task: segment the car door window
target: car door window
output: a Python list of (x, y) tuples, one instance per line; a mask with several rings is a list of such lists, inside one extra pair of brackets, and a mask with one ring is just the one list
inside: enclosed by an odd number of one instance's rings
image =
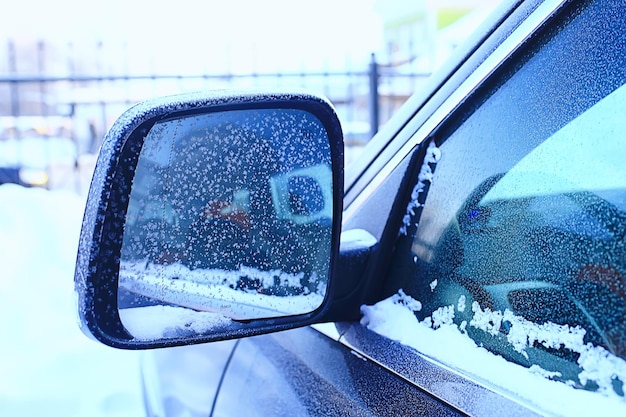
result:
[(408, 201), (390, 270), (387, 291), (392, 296), (373, 307), (363, 306), (363, 325), (409, 345), (451, 367), (559, 414), (577, 407), (625, 405), (626, 361), (626, 146), (626, 66), (624, 4), (595, 3), (571, 8), (571, 14), (555, 20), (558, 24), (535, 37), (478, 89), (434, 134)]

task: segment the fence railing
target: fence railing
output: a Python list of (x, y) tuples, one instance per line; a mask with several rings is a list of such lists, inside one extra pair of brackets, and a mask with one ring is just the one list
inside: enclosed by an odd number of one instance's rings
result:
[[(429, 74), (413, 72), (401, 72), (400, 69), (378, 63), (373, 54), (370, 64), (359, 70), (276, 73), (216, 74), (167, 74), (73, 73), (62, 75), (49, 74), (44, 65), (37, 65), (38, 70), (30, 73), (19, 72), (14, 62), (9, 62), (3, 74), (0, 64), (0, 141), (12, 139), (17, 140), (34, 135), (46, 137), (66, 137), (74, 143), (76, 159), (82, 155), (96, 153), (106, 131), (115, 119), (127, 108), (138, 101), (157, 96), (208, 89), (234, 89), (275, 88), (280, 89), (303, 88), (326, 96), (334, 104), (343, 126), (346, 145), (352, 146), (365, 144), (389, 118), (424, 81)], [(9, 61), (16, 59), (9, 55)]]

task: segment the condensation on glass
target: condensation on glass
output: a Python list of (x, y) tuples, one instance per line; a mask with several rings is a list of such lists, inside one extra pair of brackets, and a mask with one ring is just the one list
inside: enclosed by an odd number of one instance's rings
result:
[(311, 312), (321, 305), (326, 292), (330, 260), (333, 190), (329, 140), (323, 124), (309, 112), (291, 109), (255, 109), (202, 114), (158, 122), (148, 133), (140, 155), (133, 183), (125, 226), (121, 260), (118, 303), (123, 323), (136, 338), (149, 339), (199, 333), (230, 321), (293, 315)]

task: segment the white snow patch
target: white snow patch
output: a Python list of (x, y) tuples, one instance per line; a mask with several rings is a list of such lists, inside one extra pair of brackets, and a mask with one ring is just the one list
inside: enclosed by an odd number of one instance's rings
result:
[(433, 312), (432, 317), (432, 327), (435, 329), (445, 325), (452, 325), (454, 318), (454, 306), (444, 306), (439, 308)]
[(393, 298), (395, 302), (403, 305), (410, 310), (414, 312), (421, 311), (422, 305), (420, 301), (416, 300), (410, 296), (406, 294), (401, 288), (395, 296), (394, 294)]
[(0, 354), (5, 360), (0, 361), (0, 416), (36, 416), (40, 415), (71, 417), (135, 416), (144, 414), (141, 396), (138, 352), (116, 350), (91, 341), (82, 334), (76, 322), (76, 306), (73, 288), (73, 276), (84, 204), (85, 200), (71, 193), (25, 188), (13, 185), (0, 185), (0, 264), (3, 270), (0, 285), (0, 332), (3, 336), (0, 346)]
[(466, 308), (466, 296), (461, 294), (457, 303), (457, 310), (460, 312), (464, 312)]
[(467, 321), (464, 320), (459, 326), (459, 330), (463, 333), (466, 333)]
[(407, 230), (411, 225), (411, 220), (416, 214), (415, 210), (423, 205), (418, 201), (427, 184), (432, 183), (433, 175), (432, 169), (430, 165), (438, 162), (441, 157), (441, 150), (435, 145), (434, 141), (431, 141), (427, 149), (422, 166), (418, 175), (418, 181), (412, 191), (411, 196), (411, 200), (407, 207), (405, 216), (403, 218), (403, 224), (400, 229), (400, 234), (407, 235)]
[(126, 309), (120, 309), (120, 317), (126, 329), (136, 338), (142, 340), (156, 340), (166, 337), (172, 337), (184, 335), (187, 332), (192, 332), (196, 334), (201, 334), (218, 326), (223, 326), (232, 322), (230, 318), (224, 316), (219, 314), (206, 312), (199, 312), (180, 307), (157, 305)]
[(499, 333), (502, 321), (502, 313), (498, 311), (493, 312), (488, 308), (483, 311), (480, 306), (478, 302), (474, 301), (472, 305), (472, 311), (474, 312), (474, 316), (470, 322), (470, 325), (493, 335), (497, 335)]
[(381, 335), (413, 348), (425, 355), (445, 364), (487, 384), (516, 394), (520, 399), (540, 408), (549, 414), (569, 416), (612, 415), (626, 415), (626, 399), (614, 393), (610, 382), (616, 377), (626, 382), (626, 361), (609, 353), (603, 348), (582, 343), (583, 329), (549, 323), (539, 325), (514, 315), (509, 311), (502, 313), (482, 309), (476, 304), (472, 306), (474, 317), (469, 324), (492, 334), (497, 333), (503, 321), (508, 321), (511, 325), (508, 341), (520, 352), (537, 342), (554, 347), (562, 345), (581, 354), (579, 364), (583, 369), (580, 378), (583, 385), (587, 379), (596, 381), (600, 388), (596, 393), (574, 388), (570, 384), (551, 380), (560, 374), (534, 366), (529, 369), (511, 362), (478, 346), (465, 332), (467, 322), (463, 321), (458, 328), (452, 321), (454, 310), (452, 306), (441, 307), (434, 315), (420, 322), (409, 308), (405, 306), (403, 300), (410, 297), (401, 290), (397, 294), (374, 305), (361, 307), (362, 317), (361, 324)]
[(529, 371), (533, 373), (541, 376), (545, 378), (550, 379), (554, 377), (558, 377), (562, 375), (560, 372), (552, 371), (548, 371), (544, 369), (537, 365), (532, 365), (529, 369)]

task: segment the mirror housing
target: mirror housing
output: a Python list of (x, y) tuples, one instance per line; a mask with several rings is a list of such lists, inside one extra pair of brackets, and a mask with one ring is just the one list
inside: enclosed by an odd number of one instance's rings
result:
[[(336, 284), (331, 280), (338, 267), (343, 193), (343, 139), (340, 124), (332, 105), (324, 98), (308, 94), (210, 92), (187, 94), (150, 100), (132, 107), (117, 120), (105, 137), (97, 162), (88, 197), (81, 233), (75, 276), (75, 283), (81, 327), (84, 333), (109, 346), (127, 349), (140, 349), (183, 345), (243, 337), (288, 329), (333, 320), (328, 314), (334, 295)], [(320, 220), (322, 213), (329, 213), (327, 271), (328, 284), (321, 294), (319, 306), (311, 311), (263, 316), (218, 315), (219, 319), (199, 330), (190, 322), (179, 323), (177, 328), (187, 328), (187, 332), (175, 331), (168, 334), (138, 337), (130, 331), (120, 315), (119, 294), (121, 265), (126, 257), (123, 252), (125, 234), (129, 233), (129, 208), (145, 203), (131, 194), (139, 182), (134, 183), (141, 168), (142, 152), (155, 127), (183, 120), (202, 121), (205, 116), (230, 127), (232, 115), (244, 112), (258, 123), (269, 112), (296, 112), (295, 123), (299, 123), (297, 114), (309, 115), (325, 132), (330, 170), (328, 176), (323, 169), (306, 166), (272, 176), (267, 182), (274, 203), (276, 216), (294, 225)], [(271, 133), (278, 144), (282, 141), (286, 150), (292, 138), (276, 122)], [(233, 200), (244, 201), (238, 206), (246, 205), (246, 194), (230, 192)], [(174, 302), (165, 296), (156, 303), (161, 310)], [(326, 190), (318, 185), (329, 176), (333, 184)], [(207, 313), (195, 304), (183, 306), (194, 312)], [(162, 293), (174, 288), (161, 277)], [(242, 140), (252, 147), (254, 138), (246, 136)], [(164, 269), (162, 261), (147, 260)], [(163, 209), (163, 219), (172, 214)], [(248, 169), (245, 165), (238, 167), (237, 172)], [(310, 147), (314, 152), (317, 145), (311, 141)], [(245, 294), (255, 293), (246, 287)], [(329, 200), (328, 208), (322, 201)], [(157, 314), (152, 320), (160, 320)]]

